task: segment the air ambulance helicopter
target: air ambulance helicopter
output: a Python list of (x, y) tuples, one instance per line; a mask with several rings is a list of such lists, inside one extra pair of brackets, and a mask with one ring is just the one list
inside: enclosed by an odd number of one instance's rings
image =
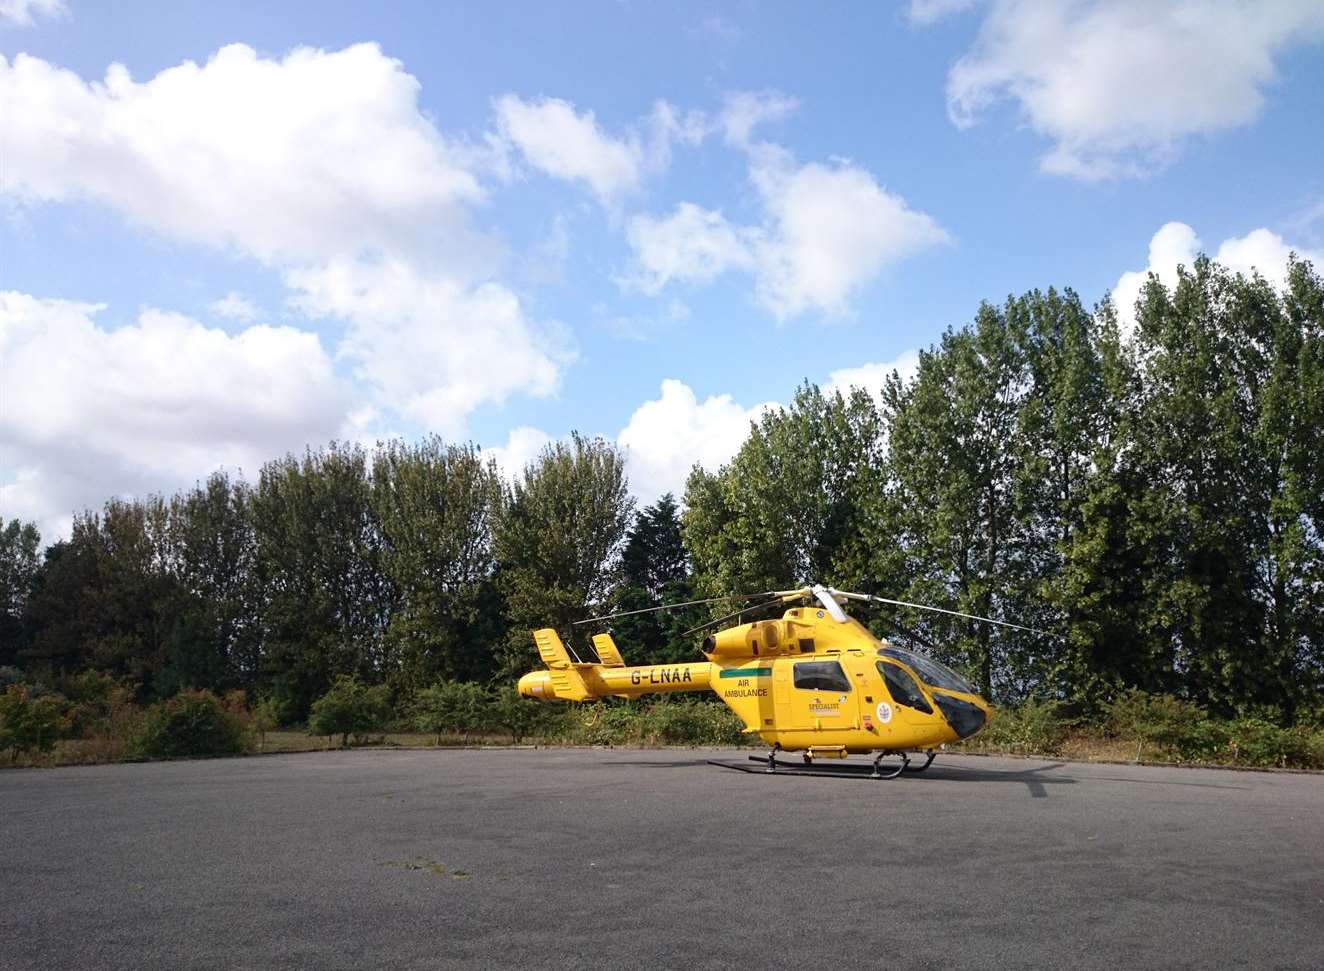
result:
[[(521, 695), (533, 699), (577, 702), (610, 696), (632, 698), (651, 693), (713, 691), (743, 720), (745, 733), (758, 736), (771, 747), (767, 756), (750, 756), (771, 771), (797, 768), (777, 761), (778, 752), (801, 752), (806, 767), (817, 761), (877, 752), (870, 776), (889, 779), (930, 767), (940, 746), (975, 735), (991, 718), (991, 707), (958, 673), (930, 658), (877, 637), (842, 608), (842, 600), (911, 607), (1037, 633), (1034, 629), (964, 613), (815, 585), (801, 589), (707, 599), (606, 615), (578, 623), (591, 625), (627, 615), (721, 601), (766, 599), (686, 632), (702, 631), (766, 607), (789, 605), (780, 618), (742, 623), (707, 635), (701, 649), (708, 661), (627, 667), (609, 632), (591, 637), (600, 663), (584, 663), (572, 657), (554, 628), (532, 632), (546, 669), (525, 674), (518, 683)], [(912, 766), (911, 753), (923, 753), (924, 763)], [(883, 769), (883, 759), (897, 756), (897, 765)]]

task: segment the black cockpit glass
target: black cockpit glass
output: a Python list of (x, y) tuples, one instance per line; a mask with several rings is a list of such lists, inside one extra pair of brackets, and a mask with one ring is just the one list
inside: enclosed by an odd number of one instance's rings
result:
[(878, 656), (893, 658), (905, 664), (915, 671), (924, 683), (933, 687), (970, 694), (975, 693), (971, 685), (955, 672), (938, 662), (912, 651), (893, 646), (886, 646), (878, 650)]
[(894, 702), (900, 705), (912, 708), (931, 715), (932, 709), (915, 680), (906, 670), (896, 664), (880, 660), (876, 665), (885, 682)]

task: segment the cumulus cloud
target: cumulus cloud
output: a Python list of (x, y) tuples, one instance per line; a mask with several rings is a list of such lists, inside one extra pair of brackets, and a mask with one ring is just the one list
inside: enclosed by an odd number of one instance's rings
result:
[(750, 425), (776, 404), (764, 403), (745, 408), (728, 395), (711, 396), (700, 402), (690, 387), (675, 378), (662, 381), (659, 397), (645, 402), (636, 409), (616, 439), (628, 454), (628, 471), (632, 490), (643, 503), (651, 502), (668, 490), (681, 495), (688, 474), (694, 464), (713, 469), (728, 461), (748, 436)]
[(893, 360), (882, 362), (870, 362), (857, 366), (832, 371), (824, 388), (825, 393), (840, 392), (847, 395), (852, 388), (862, 388), (877, 399), (886, 381), (895, 370), (903, 382), (909, 382), (917, 373), (919, 365), (919, 352), (915, 348), (905, 351)]
[[(1171, 288), (1177, 284), (1179, 266), (1190, 267), (1205, 248), (1193, 228), (1184, 223), (1173, 221), (1162, 226), (1151, 239), (1148, 251), (1148, 263), (1143, 270), (1123, 272), (1111, 293), (1118, 315), (1119, 325), (1124, 333), (1130, 333), (1136, 325), (1135, 305), (1150, 273), (1154, 274), (1164, 286)], [(1213, 257), (1215, 261), (1235, 271), (1248, 275), (1257, 273), (1279, 289), (1285, 285), (1288, 259), (1291, 252), (1317, 266), (1324, 266), (1324, 253), (1289, 244), (1279, 235), (1265, 228), (1258, 228), (1241, 237), (1232, 237), (1222, 241)]]
[(757, 299), (781, 321), (812, 311), (834, 314), (847, 313), (852, 297), (890, 265), (924, 248), (951, 241), (945, 230), (930, 216), (909, 207), (905, 200), (881, 187), (868, 171), (848, 162), (797, 164), (787, 152), (766, 144), (751, 151), (750, 176), (762, 202), (764, 221), (756, 226), (734, 226), (721, 214), (685, 201), (666, 217), (638, 216), (630, 223), (628, 235), (636, 270), (626, 281), (653, 295), (672, 282), (707, 284), (730, 269), (752, 272)]
[(907, 18), (913, 25), (926, 26), (973, 7), (979, 0), (911, 0), (907, 9)]
[(632, 218), (628, 230), (628, 242), (635, 255), (639, 272), (635, 281), (645, 293), (656, 294), (673, 280), (707, 284), (731, 268), (749, 268), (753, 266), (750, 232), (729, 223), (720, 211), (711, 211), (683, 201), (670, 216), (656, 217), (644, 214)]
[(774, 90), (766, 90), (755, 92), (733, 92), (726, 97), (717, 122), (729, 144), (741, 147), (749, 146), (754, 128), (762, 124), (780, 120), (790, 115), (799, 107), (799, 100)]
[(72, 509), (98, 505), (111, 494), (168, 490), (204, 476), (219, 466), (255, 471), (266, 458), (336, 436), (345, 423), (347, 396), (317, 335), (288, 327), (252, 326), (233, 336), (178, 314), (146, 309), (133, 323), (110, 330), (95, 322), (102, 306), (0, 291), (0, 379), (4, 400), (0, 413), (0, 464), (13, 479), (0, 488), (5, 515), (38, 519), (49, 539), (65, 527)]
[(67, 16), (68, 10), (65, 0), (0, 0), (0, 24), (7, 23), (16, 26), (32, 26), (38, 17), (53, 18)]
[(503, 475), (509, 480), (514, 480), (520, 477), (527, 466), (533, 463), (545, 447), (554, 441), (553, 437), (540, 429), (529, 426), (519, 426), (509, 431), (505, 446), (490, 447), (485, 451), (494, 458)]
[[(5, 193), (26, 204), (87, 200), (107, 206), (161, 235), (251, 257), (281, 273), (298, 307), (349, 322), (343, 354), (355, 364), (379, 411), (407, 415), (454, 435), (473, 408), (518, 392), (552, 394), (567, 356), (554, 328), (530, 321), (517, 295), (493, 277), (501, 254), (469, 221), (468, 208), (486, 198), (475, 172), (483, 150), (446, 138), (418, 107), (419, 82), (372, 43), (330, 51), (301, 48), (275, 60), (237, 43), (223, 48), (202, 66), (188, 61), (140, 83), (118, 64), (97, 84), (27, 54), (0, 60), (0, 116), (6, 117)], [(502, 368), (475, 366), (478, 354), (499, 346)]]
[(212, 313), (223, 318), (246, 322), (250, 322), (256, 319), (258, 315), (258, 310), (252, 302), (236, 291), (230, 291), (227, 295), (212, 302), (208, 306)]
[(515, 95), (506, 95), (496, 100), (495, 107), (499, 134), (519, 150), (529, 165), (555, 178), (583, 182), (605, 203), (636, 186), (642, 177), (643, 151), (637, 139), (616, 139), (600, 129), (593, 111), (578, 112), (572, 103), (558, 98), (543, 98), (526, 101)]
[[(1006, 100), (1016, 104), (1029, 126), (1053, 143), (1040, 162), (1045, 171), (1089, 180), (1141, 174), (1171, 159), (1188, 137), (1231, 129), (1252, 122), (1262, 113), (1266, 91), (1277, 79), (1276, 59), (1292, 44), (1319, 40), (1324, 33), (1324, 5), (1316, 0), (1192, 0), (1041, 3), (1036, 0), (994, 0), (972, 49), (950, 69), (947, 86), (948, 113), (959, 127), (971, 126), (990, 105)], [(919, 9), (936, 11), (948, 3), (919, 4)]]

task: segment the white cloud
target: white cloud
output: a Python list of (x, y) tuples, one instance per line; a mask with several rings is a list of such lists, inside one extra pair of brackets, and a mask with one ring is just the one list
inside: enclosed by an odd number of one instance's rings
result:
[(895, 370), (903, 382), (909, 382), (917, 373), (919, 366), (919, 352), (910, 348), (891, 361), (866, 363), (855, 367), (833, 370), (823, 390), (828, 394), (836, 392), (848, 394), (851, 389), (858, 387), (868, 392), (877, 399), (886, 381)]
[(907, 18), (913, 24), (925, 26), (966, 10), (974, 6), (979, 0), (910, 0), (907, 12)]
[(641, 214), (630, 221), (628, 240), (637, 260), (639, 271), (636, 282), (645, 293), (655, 294), (673, 280), (695, 283), (708, 283), (731, 268), (750, 268), (753, 264), (748, 231), (732, 226), (720, 212), (707, 210), (688, 202), (682, 202), (670, 216), (659, 218)]
[(781, 320), (813, 309), (832, 314), (845, 312), (854, 293), (877, 277), (883, 268), (921, 249), (950, 241), (950, 237), (930, 215), (911, 209), (901, 197), (884, 190), (867, 170), (849, 163), (792, 165), (779, 153), (757, 161), (750, 173), (764, 201), (770, 230), (757, 247), (759, 271), (756, 288), (760, 301)]
[(211, 302), (208, 306), (212, 313), (223, 318), (246, 322), (250, 322), (256, 319), (258, 315), (258, 310), (252, 302), (236, 291), (230, 291), (226, 296)]
[(68, 8), (65, 0), (0, 0), (0, 23), (7, 23), (17, 26), (32, 26), (38, 16), (52, 18), (68, 16)]
[(487, 448), (486, 452), (494, 457), (499, 468), (507, 480), (514, 480), (520, 477), (527, 466), (537, 459), (543, 449), (554, 441), (553, 437), (541, 430), (530, 426), (520, 426), (509, 431), (506, 445)]
[(629, 479), (632, 490), (642, 503), (651, 502), (665, 492), (683, 494), (685, 481), (694, 463), (713, 470), (728, 461), (738, 450), (748, 435), (751, 424), (776, 403), (766, 403), (744, 408), (729, 395), (710, 396), (700, 403), (690, 387), (675, 378), (662, 381), (660, 396), (639, 406), (617, 438), (618, 443), (627, 450)]
[(574, 357), (567, 337), (548, 324), (537, 328), (526, 319), (519, 300), (509, 289), (495, 283), (466, 288), (440, 273), (429, 273), (407, 259), (374, 261), (346, 260), (311, 269), (291, 271), (287, 277), (296, 294), (296, 305), (312, 314), (338, 316), (350, 323), (337, 355), (354, 363), (357, 376), (381, 394), (397, 412), (451, 438), (464, 436), (466, 416), (484, 402), (501, 402), (513, 393), (548, 396), (558, 389), (561, 366)]
[(759, 226), (733, 226), (722, 214), (685, 202), (667, 217), (636, 216), (627, 235), (636, 266), (624, 282), (653, 295), (672, 282), (707, 284), (730, 269), (753, 273), (757, 298), (779, 321), (813, 311), (829, 314), (847, 313), (852, 297), (890, 265), (924, 248), (949, 242), (951, 238), (932, 217), (910, 208), (902, 198), (882, 188), (868, 171), (848, 162), (796, 164), (788, 152), (767, 144), (751, 147), (750, 176), (762, 201), (764, 220)]
[(519, 149), (529, 165), (555, 178), (584, 183), (607, 205), (640, 182), (643, 165), (643, 149), (637, 138), (616, 139), (602, 131), (592, 111), (577, 112), (574, 105), (561, 99), (547, 98), (526, 101), (514, 95), (505, 95), (495, 102), (499, 134)]
[(1276, 58), (1292, 44), (1318, 40), (1324, 30), (1324, 5), (1317, 0), (1196, 0), (1041, 3), (1036, 0), (996, 0), (982, 25), (975, 45), (949, 72), (947, 91), (949, 113), (957, 126), (969, 127), (988, 106), (1005, 99), (1016, 102), (1029, 126), (1054, 143), (1041, 162), (1044, 171), (1086, 179), (1142, 174), (1170, 159), (1190, 136), (1222, 131), (1252, 122), (1262, 113), (1266, 89), (1277, 80)]
[[(372, 43), (332, 52), (301, 48), (278, 60), (265, 58), (243, 44), (224, 47), (202, 66), (188, 62), (137, 83), (121, 65), (112, 65), (102, 83), (86, 83), (73, 73), (24, 54), (0, 62), (0, 116), (6, 119), (4, 192), (27, 204), (87, 200), (106, 205), (161, 235), (252, 257), (280, 272), (304, 310), (343, 318), (351, 326), (342, 353), (355, 362), (376, 406), (387, 414), (402, 413), (454, 434), (474, 408), (516, 392), (552, 394), (565, 356), (553, 331), (528, 320), (518, 296), (494, 278), (500, 249), (470, 226), (467, 209), (485, 198), (475, 174), (483, 151), (447, 139), (418, 108), (419, 82)], [(477, 355), (495, 348), (501, 353), (486, 361)]]
[(795, 111), (799, 106), (798, 99), (773, 90), (736, 92), (726, 96), (718, 121), (727, 143), (744, 148), (749, 144), (754, 129), (764, 123), (781, 120)]
[(12, 479), (3, 486), (4, 514), (38, 518), (49, 540), (75, 507), (99, 506), (110, 494), (169, 490), (206, 475), (221, 466), (255, 472), (264, 459), (336, 436), (344, 424), (347, 397), (316, 334), (285, 327), (253, 326), (233, 336), (177, 314), (147, 309), (133, 323), (111, 330), (93, 320), (104, 307), (0, 291), (0, 385), (4, 395), (0, 416), (0, 465)]
[[(1178, 265), (1190, 268), (1203, 249), (1200, 239), (1189, 225), (1175, 221), (1164, 224), (1150, 240), (1147, 266), (1143, 270), (1123, 272), (1111, 294), (1118, 313), (1119, 326), (1125, 334), (1131, 333), (1136, 325), (1135, 305), (1150, 273), (1155, 274), (1164, 287), (1173, 288), (1178, 280)], [(1256, 272), (1276, 287), (1284, 287), (1289, 254), (1295, 250), (1299, 258), (1324, 267), (1324, 252), (1290, 245), (1278, 235), (1265, 228), (1258, 228), (1243, 236), (1226, 239), (1220, 245), (1212, 259), (1234, 271), (1249, 275)]]

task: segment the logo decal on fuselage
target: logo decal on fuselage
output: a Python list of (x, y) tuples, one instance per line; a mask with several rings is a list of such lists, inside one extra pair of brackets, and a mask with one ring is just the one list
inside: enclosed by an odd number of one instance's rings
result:
[(877, 704), (877, 715), (880, 722), (885, 724), (890, 722), (893, 713), (890, 705), (884, 701)]

